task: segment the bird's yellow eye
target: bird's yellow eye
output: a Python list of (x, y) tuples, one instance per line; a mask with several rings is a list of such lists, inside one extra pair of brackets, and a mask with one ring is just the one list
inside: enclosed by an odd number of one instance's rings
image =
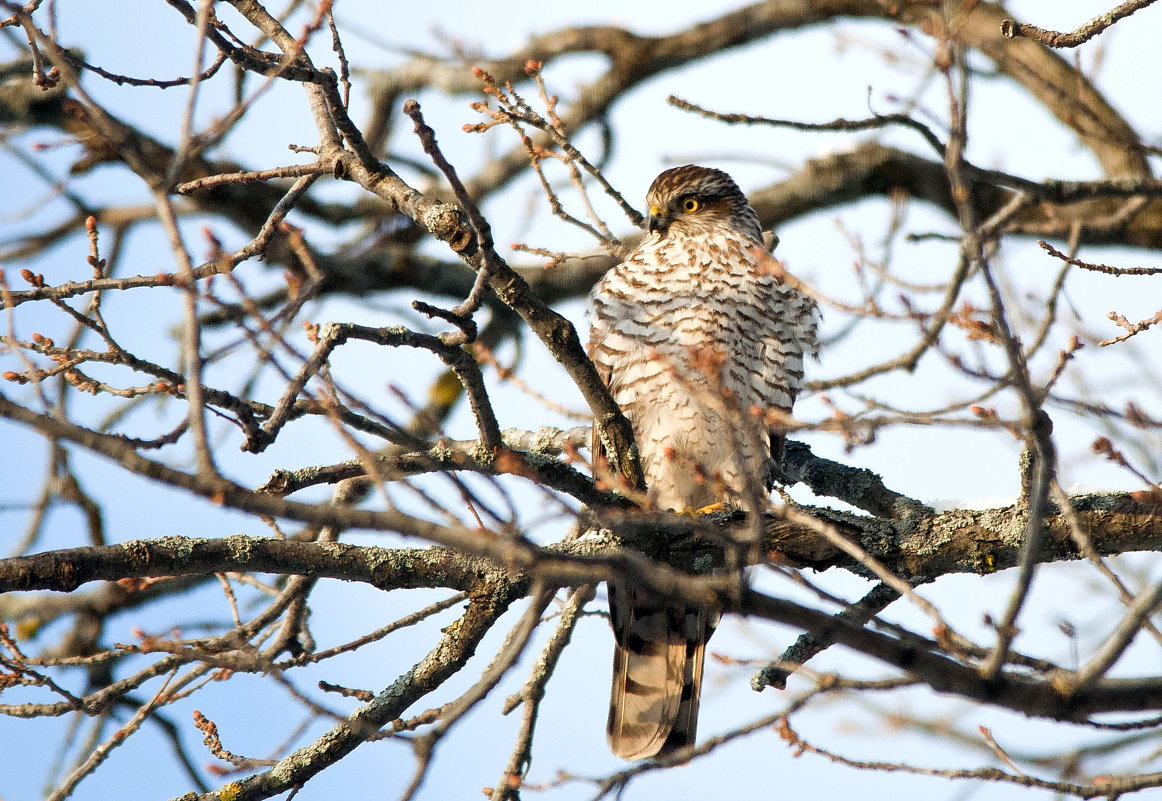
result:
[(693, 197), (687, 197), (681, 201), (681, 207), (684, 212), (691, 213), (698, 211), (701, 206), (701, 204), (697, 198)]

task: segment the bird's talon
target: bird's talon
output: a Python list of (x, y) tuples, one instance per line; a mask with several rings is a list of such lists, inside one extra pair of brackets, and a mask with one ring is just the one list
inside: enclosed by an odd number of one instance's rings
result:
[(709, 504), (695, 510), (694, 510), (693, 514), (698, 515), (707, 515), (719, 512), (725, 509), (725, 504), (721, 502), (717, 502), (715, 503)]

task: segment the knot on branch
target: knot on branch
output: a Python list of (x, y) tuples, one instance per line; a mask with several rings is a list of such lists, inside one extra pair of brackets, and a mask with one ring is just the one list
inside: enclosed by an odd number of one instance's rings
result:
[(449, 203), (441, 203), (423, 211), (418, 222), (435, 237), (448, 243), (452, 250), (459, 254), (471, 255), (471, 248), (474, 244), (474, 236), (464, 214), (456, 205)]

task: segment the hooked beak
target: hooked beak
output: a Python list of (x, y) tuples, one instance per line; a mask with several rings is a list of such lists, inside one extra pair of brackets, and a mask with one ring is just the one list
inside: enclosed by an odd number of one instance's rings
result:
[(648, 232), (664, 231), (670, 222), (664, 211), (661, 207), (652, 204), (649, 208), (649, 215), (647, 221)]

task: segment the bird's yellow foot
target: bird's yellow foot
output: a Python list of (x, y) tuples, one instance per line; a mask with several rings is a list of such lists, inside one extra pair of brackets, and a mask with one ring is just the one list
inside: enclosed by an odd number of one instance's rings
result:
[(722, 511), (726, 508), (724, 503), (720, 502), (710, 504), (706, 505), (693, 511), (693, 514), (698, 515), (707, 515)]

